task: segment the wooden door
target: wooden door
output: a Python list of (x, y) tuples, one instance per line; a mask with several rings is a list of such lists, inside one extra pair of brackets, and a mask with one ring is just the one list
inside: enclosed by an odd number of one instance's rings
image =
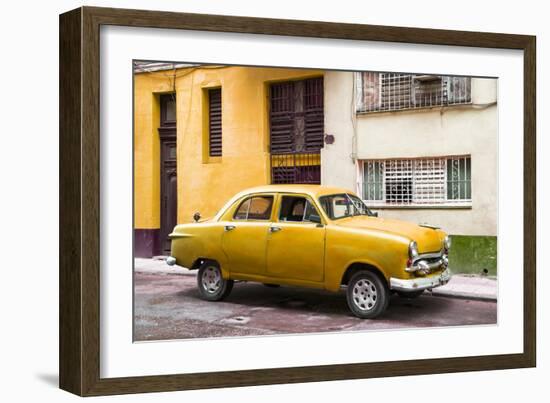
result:
[(162, 254), (166, 255), (170, 255), (171, 249), (171, 242), (168, 236), (177, 224), (177, 141), (176, 118), (176, 103), (175, 94), (165, 94), (160, 96), (160, 125), (159, 129), (161, 156), (160, 157), (160, 183), (161, 187), (160, 192), (160, 227), (159, 242)]
[(161, 140), (161, 229), (160, 233), (161, 239), (161, 252), (166, 255), (170, 255), (171, 242), (168, 236), (173, 230), (177, 223), (177, 174), (176, 151), (176, 141), (175, 140)]

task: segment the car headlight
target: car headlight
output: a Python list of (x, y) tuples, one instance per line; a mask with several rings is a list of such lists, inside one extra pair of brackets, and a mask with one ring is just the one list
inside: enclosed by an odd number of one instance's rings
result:
[(412, 259), (416, 258), (419, 254), (418, 251), (418, 247), (416, 242), (415, 241), (411, 241), (409, 245), (409, 257)]
[(447, 234), (444, 239), (444, 246), (445, 250), (449, 251), (451, 246), (451, 239)]

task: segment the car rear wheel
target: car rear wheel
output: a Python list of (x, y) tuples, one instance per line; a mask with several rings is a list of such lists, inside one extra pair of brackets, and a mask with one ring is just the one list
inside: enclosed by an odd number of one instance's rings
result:
[(347, 290), (347, 302), (350, 309), (355, 316), (364, 319), (374, 319), (383, 313), (386, 309), (389, 302), (389, 293), (388, 288), (379, 276), (372, 272), (368, 271), (359, 271), (352, 276), (348, 283)]
[(233, 280), (227, 280), (223, 278), (220, 267), (216, 262), (206, 261), (199, 269), (197, 278), (197, 282), (200, 294), (203, 299), (210, 301), (218, 301), (227, 297), (233, 288)]

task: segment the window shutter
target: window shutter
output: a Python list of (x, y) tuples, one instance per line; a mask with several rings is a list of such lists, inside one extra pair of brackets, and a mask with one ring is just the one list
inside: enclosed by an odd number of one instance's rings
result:
[(323, 147), (324, 141), (324, 104), (323, 81), (323, 77), (318, 78), (305, 80), (305, 92), (304, 96), (305, 100), (304, 104), (305, 120), (305, 150), (318, 152)]
[(208, 91), (209, 99), (209, 155), (213, 157), (222, 156), (222, 99), (221, 88), (216, 89), (212, 89)]
[(358, 83), (357, 86), (357, 98), (356, 111), (359, 112), (372, 111), (379, 110), (380, 106), (380, 73), (370, 72), (359, 72), (357, 78)]
[(293, 151), (294, 139), (293, 133), (294, 129), (294, 82), (286, 82), (271, 85), (270, 98), (270, 140), (271, 153), (276, 154), (287, 153)]
[(324, 128), (324, 120), (323, 77), (299, 81), (271, 84), (270, 103), (270, 125), (271, 153), (278, 154), (300, 151), (308, 151), (319, 152), (323, 146)]
[(467, 103), (471, 102), (471, 77), (448, 77), (448, 82), (449, 102), (450, 104)]

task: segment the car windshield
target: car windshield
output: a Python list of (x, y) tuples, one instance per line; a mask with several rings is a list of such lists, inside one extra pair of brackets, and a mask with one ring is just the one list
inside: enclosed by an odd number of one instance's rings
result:
[(338, 194), (320, 197), (319, 201), (320, 201), (322, 207), (328, 216), (332, 219), (338, 219), (347, 217), (363, 215), (370, 216), (375, 216), (368, 208), (360, 198), (352, 194), (345, 194)]

